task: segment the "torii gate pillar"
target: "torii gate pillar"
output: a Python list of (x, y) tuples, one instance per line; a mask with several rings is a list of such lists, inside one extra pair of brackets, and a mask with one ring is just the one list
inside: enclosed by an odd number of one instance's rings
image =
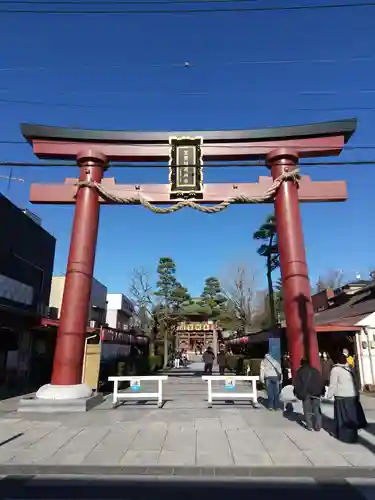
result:
[[(288, 345), (291, 359), (291, 366), (293, 378), (299, 366), (302, 358), (307, 357), (312, 366), (320, 370), (320, 365), (317, 336), (315, 326), (309, 279), (302, 228), (297, 184), (291, 180), (287, 180), (280, 185), (274, 201), (282, 282), (283, 286), (284, 310), (286, 316)], [(298, 162), (298, 153), (285, 147), (270, 152), (267, 157), (267, 162), (270, 167), (273, 179), (286, 172), (295, 170)]]
[[(37, 393), (37, 397), (43, 399), (68, 399), (70, 394), (71, 399), (89, 397), (92, 392), (91, 388), (81, 383), (82, 371), (86, 334), (95, 258), (99, 219), (100, 202), (98, 190), (83, 186), (77, 192), (75, 210), (62, 304), (52, 374), (51, 384), (41, 387)], [(76, 155), (80, 171), (79, 181), (90, 181), (100, 183), (107, 165), (107, 160), (104, 154), (91, 150), (87, 150)]]

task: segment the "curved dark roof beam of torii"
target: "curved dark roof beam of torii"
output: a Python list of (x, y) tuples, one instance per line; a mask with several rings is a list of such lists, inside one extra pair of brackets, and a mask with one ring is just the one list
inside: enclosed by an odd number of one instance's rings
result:
[(33, 145), (34, 152), (39, 158), (50, 159), (74, 159), (85, 146), (97, 150), (106, 155), (109, 161), (142, 162), (152, 161), (157, 162), (168, 161), (170, 152), (169, 138), (175, 136), (202, 137), (204, 148), (204, 159), (208, 161), (224, 160), (233, 161), (255, 159), (263, 159), (272, 151), (282, 147), (292, 149), (298, 153), (300, 158), (338, 155), (355, 130), (358, 122), (354, 119), (343, 120), (304, 125), (248, 130), (204, 131), (138, 132), (89, 130), (26, 124), (21, 124), (21, 131), (28, 142)]

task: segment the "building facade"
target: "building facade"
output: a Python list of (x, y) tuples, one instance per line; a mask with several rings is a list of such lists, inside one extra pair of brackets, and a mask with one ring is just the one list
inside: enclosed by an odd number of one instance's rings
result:
[[(88, 321), (88, 327), (93, 328), (99, 328), (106, 324), (107, 304), (107, 287), (99, 281), (93, 278), (89, 308)], [(63, 295), (65, 284), (65, 276), (53, 276), (49, 300), (50, 314), (51, 319), (59, 319), (61, 310)]]
[(35, 347), (38, 342), (38, 328), (42, 317), (47, 314), (48, 308), (56, 242), (55, 238), (42, 227), (40, 219), (29, 211), (20, 209), (0, 193), (0, 356), (0, 391), (10, 391), (26, 379), (30, 378), (31, 360)]
[(314, 301), (313, 295), (313, 305), (316, 312), (315, 319), (318, 331), (321, 331), (321, 350), (329, 351), (330, 346), (333, 345), (333, 351), (341, 351), (346, 347), (354, 357), (356, 369), (361, 388), (371, 388), (375, 391), (375, 321), (374, 317), (375, 307), (375, 281), (355, 280), (335, 290), (325, 290), (319, 293), (318, 301)]
[(107, 303), (106, 322), (109, 327), (115, 329), (121, 330), (125, 330), (133, 326), (137, 326), (132, 323), (134, 322), (135, 310), (133, 302), (128, 298), (124, 295), (120, 293), (107, 293)]
[(190, 351), (200, 351), (209, 346), (216, 348), (217, 336), (217, 326), (215, 322), (201, 317), (192, 317), (190, 321), (183, 321), (178, 324), (177, 329), (178, 345), (179, 349), (186, 349)]
[[(336, 362), (338, 354), (346, 348), (354, 358), (354, 364), (356, 376), (361, 389), (375, 392), (375, 280), (366, 281), (362, 280), (356, 280), (336, 289), (327, 288), (312, 296), (319, 349), (321, 353), (326, 352)], [(253, 357), (262, 357), (270, 348), (270, 340), (273, 336), (270, 331), (265, 330), (249, 335), (231, 339), (228, 343), (235, 352), (247, 351)], [(277, 333), (281, 341), (281, 349), (283, 353), (289, 351), (285, 328), (279, 328)]]

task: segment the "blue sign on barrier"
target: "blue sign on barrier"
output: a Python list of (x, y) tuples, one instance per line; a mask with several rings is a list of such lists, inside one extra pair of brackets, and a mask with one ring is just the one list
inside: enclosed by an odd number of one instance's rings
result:
[(140, 382), (140, 380), (131, 380), (130, 384), (131, 390), (135, 391), (139, 391), (141, 387)]
[(233, 379), (226, 379), (225, 378), (224, 389), (230, 390), (234, 390), (236, 386), (235, 380)]

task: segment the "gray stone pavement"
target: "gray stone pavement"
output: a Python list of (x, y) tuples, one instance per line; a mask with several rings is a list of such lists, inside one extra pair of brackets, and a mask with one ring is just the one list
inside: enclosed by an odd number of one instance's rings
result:
[[(292, 468), (375, 468), (375, 399), (364, 397), (363, 402), (370, 425), (365, 431), (361, 431), (360, 443), (348, 445), (337, 441), (324, 430), (319, 433), (309, 433), (296, 422), (302, 409), (295, 404), (295, 412), (286, 416), (281, 412), (268, 412), (261, 403), (257, 409), (245, 401), (238, 403), (215, 403), (212, 409), (207, 408), (207, 384), (193, 373), (203, 367), (199, 364), (194, 364), (181, 376), (173, 372), (164, 386), (165, 406), (159, 410), (153, 402), (126, 402), (113, 410), (110, 396), (99, 406), (85, 414), (16, 414), (17, 399), (0, 402), (0, 466), (9, 474), (13, 466), (21, 471), (23, 466), (48, 466), (52, 467), (81, 466), (91, 467), (100, 466), (168, 468), (247, 468), (258, 467), (273, 468), (277, 467)], [(333, 405), (323, 404), (325, 423), (329, 425)], [(236, 390), (242, 391), (246, 389), (246, 385), (237, 385)], [(147, 383), (142, 389), (148, 392), (149, 388)]]

